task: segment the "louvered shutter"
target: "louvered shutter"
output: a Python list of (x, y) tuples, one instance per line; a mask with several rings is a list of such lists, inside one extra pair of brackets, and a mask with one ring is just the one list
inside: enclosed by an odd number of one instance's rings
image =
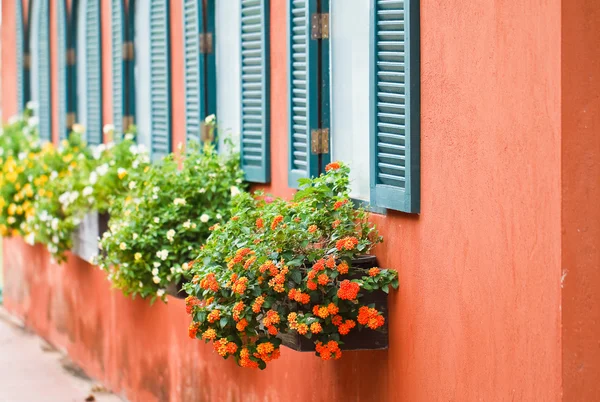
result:
[(87, 142), (92, 145), (102, 144), (102, 75), (101, 52), (102, 48), (101, 41), (100, 8), (100, 0), (87, 0), (86, 9), (86, 28), (85, 32), (86, 50), (86, 57), (87, 97), (86, 104), (87, 113), (86, 126)]
[(269, 58), (268, 37), (269, 33), (268, 0), (241, 0), (241, 7), (241, 143), (240, 147), (242, 167), (247, 181), (265, 183), (270, 181), (269, 113)]
[(16, 60), (17, 68), (16, 72), (17, 88), (17, 110), (21, 114), (25, 106), (25, 84), (24, 45), (24, 30), (23, 17), (22, 2), (21, 0), (17, 0), (15, 8), (16, 30)]
[(32, 50), (35, 51), (32, 68), (33, 78), (32, 80), (35, 86), (35, 100), (37, 104), (37, 114), (39, 121), (39, 135), (41, 140), (46, 141), (51, 141), (52, 137), (51, 132), (51, 92), (50, 69), (50, 51), (49, 10), (48, 0), (40, 0), (34, 3), (34, 9), (30, 11), (36, 14), (31, 19), (36, 28), (32, 30)]
[(158, 159), (170, 153), (171, 149), (171, 125), (170, 90), (169, 10), (167, 0), (151, 0), (150, 38), (151, 54), (150, 66), (151, 70), (151, 114), (152, 130), (151, 149), (153, 158)]
[(57, 49), (58, 55), (58, 72), (59, 76), (58, 83), (58, 125), (59, 139), (65, 139), (67, 136), (67, 96), (69, 81), (67, 66), (67, 12), (65, 4), (65, 0), (58, 0), (56, 4), (57, 9), (58, 41)]
[(111, 3), (112, 59), (112, 90), (114, 139), (118, 141), (127, 127), (123, 127), (123, 118), (125, 114), (125, 93), (124, 88), (125, 68), (123, 55), (124, 47), (124, 17), (123, 0), (112, 0)]
[(407, 212), (418, 213), (420, 195), (419, 140), (420, 119), (419, 74), (419, 6), (417, 0), (375, 0), (374, 17), (373, 77), (374, 81), (373, 92), (374, 105), (372, 110), (373, 132), (371, 138), (371, 151), (373, 163), (371, 174), (371, 202), (378, 206)]
[(309, 0), (288, 0), (288, 45), (290, 71), (289, 78), (289, 129), (290, 135), (288, 181), (290, 187), (298, 187), (298, 179), (319, 175), (318, 156), (311, 153), (310, 142), (311, 128), (318, 128), (318, 116), (317, 93), (318, 88), (317, 75), (317, 40), (311, 40), (310, 31), (311, 15), (316, 12), (316, 2)]

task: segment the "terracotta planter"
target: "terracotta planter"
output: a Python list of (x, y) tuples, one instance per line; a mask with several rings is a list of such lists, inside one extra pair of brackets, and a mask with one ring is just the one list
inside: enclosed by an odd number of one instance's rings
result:
[[(348, 335), (340, 337), (344, 344), (339, 346), (341, 350), (370, 350), (387, 349), (389, 344), (388, 337), (388, 313), (387, 299), (388, 295), (382, 291), (376, 291), (365, 295), (360, 302), (366, 305), (374, 304), (374, 307), (382, 313), (386, 319), (385, 324), (376, 330), (354, 328)], [(283, 341), (282, 344), (291, 349), (302, 352), (314, 352), (315, 348), (314, 339), (309, 339), (294, 332), (290, 333), (281, 333), (277, 336)], [(364, 276), (364, 272), (353, 271), (353, 268), (367, 268), (377, 267), (377, 261), (375, 256), (367, 255), (358, 258), (352, 261), (348, 279), (355, 279)]]
[(108, 229), (108, 225), (109, 217), (108, 213), (89, 212), (84, 218), (73, 236), (73, 254), (78, 256), (84, 260), (89, 261), (100, 252), (99, 247), (99, 239)]

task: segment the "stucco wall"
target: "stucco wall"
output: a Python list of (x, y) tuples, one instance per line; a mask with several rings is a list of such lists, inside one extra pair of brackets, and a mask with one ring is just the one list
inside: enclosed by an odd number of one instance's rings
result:
[[(312, 356), (287, 350), (264, 372), (246, 371), (216, 356), (210, 347), (187, 338), (187, 320), (181, 300), (150, 306), (144, 301), (132, 301), (111, 290), (102, 273), (75, 257), (62, 267), (51, 263), (41, 247), (30, 248), (19, 239), (5, 240), (6, 308), (25, 318), (28, 325), (70, 353), (88, 372), (133, 401), (172, 400), (231, 401), (396, 401), (561, 400), (561, 383), (574, 385), (570, 400), (576, 401), (583, 386), (594, 392), (598, 369), (590, 358), (580, 359), (594, 344), (596, 327), (583, 323), (591, 311), (576, 313), (582, 302), (592, 304), (598, 288), (588, 287), (590, 298), (583, 301), (576, 298), (585, 281), (593, 277), (600, 235), (597, 226), (591, 226), (585, 237), (588, 258), (580, 259), (580, 225), (568, 219), (569, 213), (582, 221), (599, 219), (589, 196), (598, 198), (597, 188), (565, 193), (564, 177), (581, 180), (577, 165), (564, 164), (597, 145), (593, 131), (583, 129), (600, 118), (596, 97), (574, 96), (587, 90), (589, 82), (582, 79), (570, 94), (578, 103), (566, 108), (565, 80), (592, 73), (595, 63), (580, 71), (561, 49), (565, 23), (582, 28), (566, 38), (593, 34), (593, 10), (599, 9), (592, 0), (577, 0), (572, 14), (557, 0), (524, 1), (516, 0), (447, 1), (421, 0), (421, 85), (422, 91), (421, 184), (421, 214), (417, 216), (393, 212), (374, 218), (386, 239), (376, 252), (382, 266), (398, 269), (402, 289), (390, 297), (390, 347), (388, 351), (346, 353), (340, 362), (322, 362)], [(271, 110), (272, 183), (265, 188), (276, 195), (289, 197), (294, 191), (287, 187), (287, 77), (285, 0), (271, 0)], [(171, 0), (171, 24), (174, 146), (183, 141), (185, 120), (183, 104), (181, 1)], [(14, 30), (5, 17), (2, 28), (3, 110), (15, 110), (14, 75), (10, 41)], [(110, 57), (110, 7), (103, 6), (104, 122), (111, 122)], [(561, 331), (561, 267), (567, 262), (582, 275), (576, 285), (566, 284), (562, 296), (572, 315)], [(592, 50), (585, 45), (573, 48), (573, 57), (584, 58)], [(2, 0), (3, 14), (11, 13), (13, 0)], [(597, 169), (599, 153), (587, 154), (593, 169)], [(584, 376), (575, 375), (582, 361), (589, 369)], [(581, 129), (567, 137), (567, 126)], [(588, 142), (581, 145), (577, 140), (583, 132)], [(580, 116), (572, 122), (564, 118), (566, 114)], [(576, 209), (583, 202), (588, 209)]]

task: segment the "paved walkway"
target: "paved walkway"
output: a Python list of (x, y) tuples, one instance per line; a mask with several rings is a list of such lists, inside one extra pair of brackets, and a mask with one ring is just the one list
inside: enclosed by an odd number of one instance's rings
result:
[(86, 401), (107, 402), (123, 402), (120, 398), (103, 390), (101, 386), (97, 385), (66, 357), (33, 333), (29, 332), (0, 306), (0, 402), (82, 402)]

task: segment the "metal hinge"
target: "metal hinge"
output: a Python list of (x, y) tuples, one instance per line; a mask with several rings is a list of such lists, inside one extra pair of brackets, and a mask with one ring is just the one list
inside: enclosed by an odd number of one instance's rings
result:
[(214, 140), (214, 125), (212, 124), (207, 124), (203, 122), (202, 124), (201, 122), (200, 133), (200, 138), (203, 143), (209, 142), (213, 142)]
[(323, 128), (321, 129), (313, 129), (311, 132), (311, 150), (313, 154), (324, 154), (329, 153), (329, 128)]
[(66, 56), (67, 65), (72, 66), (74, 66), (76, 63), (76, 56), (75, 49), (71, 48), (72, 49), (67, 49)]
[(199, 47), (200, 53), (205, 54), (213, 53), (213, 34), (211, 33), (200, 33), (199, 36)]
[(313, 13), (311, 19), (311, 37), (313, 40), (324, 39), (329, 39), (329, 13)]
[(132, 41), (127, 41), (123, 43), (122, 48), (122, 56), (123, 60), (130, 61), (134, 60), (134, 45)]
[(76, 120), (75, 116), (75, 112), (69, 112), (68, 114), (67, 112), (66, 122), (67, 128), (71, 129), (71, 127), (75, 124)]
[(122, 128), (123, 132), (127, 132), (132, 125), (134, 124), (134, 117), (131, 115), (124, 115), (122, 121)]
[(30, 61), (31, 61), (30, 54), (28, 53), (24, 53), (23, 56), (23, 65), (24, 69), (29, 69), (31, 64)]

